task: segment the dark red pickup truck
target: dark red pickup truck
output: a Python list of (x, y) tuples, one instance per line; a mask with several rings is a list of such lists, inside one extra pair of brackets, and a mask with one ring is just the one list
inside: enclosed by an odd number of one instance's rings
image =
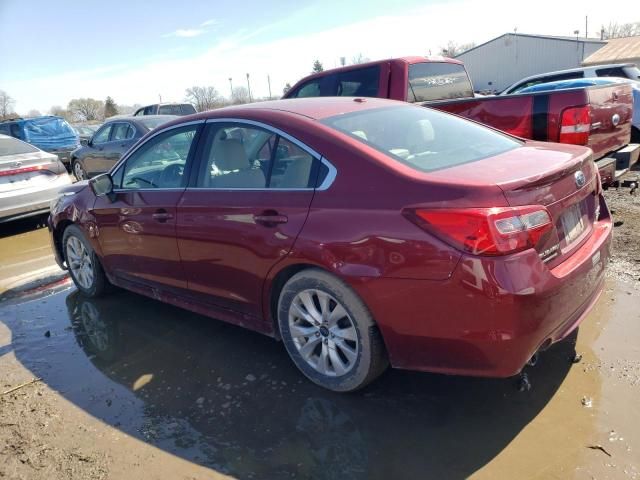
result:
[(288, 91), (284, 98), (323, 96), (347, 96), (388, 98), (416, 103), (459, 115), (520, 137), (534, 140), (585, 145), (592, 149), (604, 184), (608, 184), (628, 169), (638, 157), (638, 146), (628, 146), (630, 141), (633, 104), (631, 87), (627, 83), (556, 91), (500, 96), (474, 96), (472, 84), (463, 64), (457, 60), (441, 57), (402, 57), (339, 68), (322, 72), (303, 78)]

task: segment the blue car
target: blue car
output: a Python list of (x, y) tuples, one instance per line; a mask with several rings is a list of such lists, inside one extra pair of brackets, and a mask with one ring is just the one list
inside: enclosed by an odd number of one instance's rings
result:
[(597, 78), (587, 78), (564, 80), (538, 84), (523, 89), (516, 92), (519, 94), (567, 89), (592, 86), (609, 85), (613, 83), (628, 83), (631, 85), (633, 94), (632, 141), (636, 142), (640, 141), (640, 81), (632, 80), (624, 78), (601, 77)]
[(0, 134), (5, 134), (29, 143), (46, 152), (56, 154), (60, 160), (69, 168), (71, 157), (71, 152), (78, 148), (80, 145), (78, 134), (63, 118), (55, 116), (43, 116), (32, 118), (22, 118), (7, 120), (0, 122)]

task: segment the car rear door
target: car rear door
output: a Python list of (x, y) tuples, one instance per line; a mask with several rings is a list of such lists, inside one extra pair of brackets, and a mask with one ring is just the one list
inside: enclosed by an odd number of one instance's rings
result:
[(175, 126), (157, 133), (133, 151), (113, 173), (114, 191), (112, 198), (97, 197), (92, 212), (99, 229), (99, 239), (104, 264), (108, 271), (138, 286), (168, 289), (186, 288), (186, 279), (180, 263), (176, 241), (176, 205), (185, 188), (193, 147), (197, 140), (197, 135), (202, 122), (181, 126)]
[(193, 184), (185, 192), (178, 206), (178, 245), (189, 289), (201, 301), (243, 314), (248, 322), (259, 322), (262, 317), (262, 289), (264, 280), (269, 270), (290, 251), (305, 222), (313, 195), (320, 159), (313, 151), (291, 137), (283, 136), (267, 127), (239, 122), (208, 122), (197, 153), (199, 164)]

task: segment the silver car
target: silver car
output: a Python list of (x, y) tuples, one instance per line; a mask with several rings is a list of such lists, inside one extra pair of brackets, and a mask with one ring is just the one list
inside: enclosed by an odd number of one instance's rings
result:
[(32, 145), (12, 137), (0, 134), (0, 223), (19, 218), (45, 213), (49, 210), (49, 204), (57, 195), (59, 189), (72, 183), (64, 166), (55, 154), (45, 152)]

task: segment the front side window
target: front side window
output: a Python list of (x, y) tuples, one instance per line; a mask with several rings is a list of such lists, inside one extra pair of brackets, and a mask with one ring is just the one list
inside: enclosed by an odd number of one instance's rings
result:
[(110, 124), (104, 126), (98, 130), (92, 139), (92, 144), (100, 144), (105, 143), (109, 141), (110, 133), (111, 133), (112, 125)]
[(185, 127), (172, 129), (150, 139), (127, 159), (124, 169), (121, 184), (122, 189), (180, 188), (186, 186), (186, 179), (184, 172), (189, 154), (192, 147), (197, 129), (196, 124)]
[(522, 144), (514, 138), (449, 114), (427, 108), (411, 106), (398, 106), (372, 109), (328, 118), (322, 121), (327, 125), (363, 143), (380, 151), (389, 157), (418, 171), (427, 172), (473, 162), (517, 148)]
[(412, 102), (420, 102), (449, 99), (474, 97), (473, 89), (469, 78), (465, 70), (463, 65), (450, 63), (436, 62), (425, 62), (409, 65), (409, 72), (407, 101)]

